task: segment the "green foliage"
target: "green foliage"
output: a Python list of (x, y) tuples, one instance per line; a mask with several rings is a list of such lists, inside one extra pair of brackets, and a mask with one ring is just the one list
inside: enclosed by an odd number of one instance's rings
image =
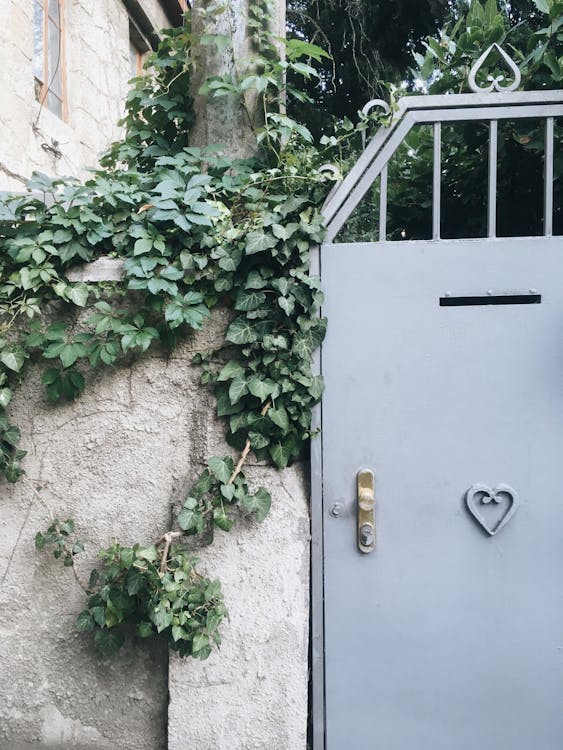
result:
[(216, 527), (229, 532), (233, 524), (233, 511), (236, 505), (258, 522), (262, 522), (268, 514), (271, 504), (270, 494), (262, 487), (252, 494), (241, 470), (235, 471), (234, 461), (230, 456), (222, 458), (216, 456), (209, 458), (208, 467), (200, 476), (197, 482), (187, 495), (177, 519), (178, 525), (188, 535), (202, 534), (208, 528)]
[[(250, 438), (260, 458), (270, 457), (279, 466), (298, 455), (309, 435), (310, 409), (320, 395), (319, 384), (310, 373), (311, 352), (322, 339), (325, 322), (316, 318), (321, 300), (317, 280), (308, 277), (309, 247), (321, 240), (322, 230), (317, 204), (326, 192), (327, 177), (316, 170), (321, 155), (302, 144), (303, 133), (293, 121), (280, 115), (263, 129), (264, 145), (285, 143), (282, 151), (265, 151), (262, 160), (232, 161), (215, 150), (190, 147), (186, 135), (193, 118), (188, 92), (190, 31), (168, 31), (145, 76), (135, 80), (127, 105), (125, 138), (111, 147), (97, 172), (84, 184), (37, 175), (29, 185), (36, 193), (7, 199), (0, 214), (1, 331), (0, 346), (0, 416), (4, 411), (29, 359), (49, 361), (42, 379), (51, 401), (70, 400), (84, 391), (86, 371), (141, 355), (155, 345), (170, 347), (194, 329), (201, 328), (216, 305), (232, 302), (237, 314), (226, 335), (227, 355), (243, 367), (236, 382), (217, 381), (218, 415), (230, 417), (229, 441), (239, 448)], [(275, 43), (266, 33), (268, 56), (251, 60), (252, 65), (263, 64), (259, 89), (266, 105), (280, 96), (286, 66), (296, 66), (303, 55), (323, 54), (312, 45), (291, 43), (283, 63), (272, 52)], [(124, 281), (103, 286), (69, 282), (67, 272), (74, 264), (108, 254), (124, 258)], [(5, 421), (3, 474), (13, 476), (20, 473), (17, 432)], [(288, 417), (276, 424), (257, 414), (268, 396)], [(241, 91), (251, 85), (247, 76), (239, 84)], [(51, 323), (53, 311), (65, 316)]]
[[(159, 554), (155, 545), (144, 548), (137, 544), (129, 548), (115, 544), (100, 552), (101, 566), (92, 571), (86, 591), (88, 596), (87, 607), (77, 617), (75, 627), (80, 633), (93, 632), (95, 647), (105, 656), (113, 656), (124, 643), (127, 634), (135, 634), (142, 638), (157, 636), (166, 640), (170, 648), (183, 656), (205, 659), (210, 653), (213, 645), (220, 645), (219, 626), (227, 614), (219, 581), (207, 579), (196, 570), (198, 559), (174, 547), (162, 565), (158, 565)], [(73, 566), (74, 556), (85, 549), (80, 542), (70, 543), (69, 536), (74, 530), (74, 522), (69, 519), (64, 522), (54, 521), (45, 534), (37, 533), (36, 546), (39, 550), (50, 545), (54, 547), (52, 554), (66, 566)]]
[(74, 556), (84, 550), (84, 544), (80, 541), (71, 541), (70, 537), (76, 528), (73, 519), (68, 519), (61, 521), (58, 519), (54, 519), (44, 534), (39, 531), (35, 537), (35, 545), (36, 549), (41, 550), (48, 546), (53, 546), (53, 556), (57, 559), (61, 559), (65, 567), (71, 567), (74, 563)]
[[(193, 119), (189, 90), (190, 46), (193, 40), (189, 29), (167, 31), (144, 76), (135, 79), (127, 101), (124, 138), (111, 147), (86, 183), (34, 175), (27, 195), (8, 197), (0, 206), (0, 475), (15, 482), (22, 472), (18, 429), (9, 422), (6, 410), (28, 362), (45, 362), (42, 380), (50, 401), (75, 400), (86, 387), (89, 371), (140, 357), (155, 346), (168, 349), (203, 326), (217, 305), (230, 305), (235, 313), (219, 352), (197, 355), (193, 362), (204, 362), (202, 381), (215, 390), (218, 415), (226, 420), (228, 441), (243, 452), (237, 467), (231, 457), (213, 457), (185, 499), (176, 526), (153, 545), (126, 547), (116, 544), (101, 553), (101, 569), (94, 570), (87, 587), (88, 604), (75, 623), (80, 632), (92, 631), (99, 651), (109, 656), (119, 649), (131, 624), (141, 637), (160, 636), (182, 655), (205, 659), (219, 639), (218, 627), (226, 614), (219, 583), (202, 577), (195, 569), (196, 560), (181, 549), (180, 540), (217, 528), (228, 532), (240, 511), (260, 523), (268, 514), (272, 498), (264, 487), (251, 493), (241, 468), (249, 451), (281, 468), (300, 454), (310, 435), (311, 408), (321, 398), (322, 380), (311, 372), (312, 353), (323, 339), (327, 322), (318, 315), (322, 300), (318, 279), (309, 275), (310, 246), (321, 242), (323, 230), (318, 207), (330, 186), (327, 174), (318, 170), (325, 156), (310, 145), (311, 134), (279, 109), (280, 98), (301, 95), (285, 82), (288, 69), (307, 77), (316, 75), (302, 57), (323, 58), (322, 50), (304, 42), (289, 42), (283, 61), (267, 26), (267, 5), (253, 4), (250, 24), (257, 28), (255, 55), (238, 82), (210, 79), (206, 85), (210, 96), (255, 91), (265, 109), (264, 126), (257, 135), (263, 151), (251, 160), (233, 160), (216, 148), (198, 149), (189, 144), (189, 129)], [(123, 259), (123, 280), (95, 285), (69, 281), (69, 270), (104, 255)], [(35, 538), (38, 550), (52, 545), (54, 555), (76, 571), (73, 558), (82, 548), (81, 542), (70, 543), (73, 521), (55, 522)], [(221, 47), (231, 42), (215, 37), (199, 41)]]

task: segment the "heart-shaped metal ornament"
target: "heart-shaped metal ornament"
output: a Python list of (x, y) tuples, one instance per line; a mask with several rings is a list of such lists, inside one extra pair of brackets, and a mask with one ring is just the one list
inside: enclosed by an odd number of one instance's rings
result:
[[(468, 77), (468, 83), (471, 90), (476, 93), (507, 92), (515, 91), (519, 87), (521, 80), (521, 74), (517, 65), (497, 43), (493, 43), (478, 59), (470, 70)], [(491, 84), (487, 86), (479, 86), (476, 81), (476, 77), (479, 71), (493, 51), (496, 51), (513, 77), (512, 83), (507, 83), (505, 75), (488, 75), (487, 79)], [(506, 85), (501, 85), (504, 80)]]
[[(496, 534), (511, 520), (519, 506), (518, 492), (506, 484), (500, 484), (492, 489), (487, 485), (479, 483), (474, 485), (466, 492), (466, 506), (474, 518), (487, 533), (492, 536)], [(498, 513), (487, 512), (486, 517), (483, 512), (483, 506), (498, 507)]]

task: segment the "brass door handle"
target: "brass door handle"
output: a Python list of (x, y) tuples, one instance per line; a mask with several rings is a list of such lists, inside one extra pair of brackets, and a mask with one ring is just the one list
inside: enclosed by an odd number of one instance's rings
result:
[(360, 470), (357, 475), (357, 511), (358, 533), (358, 546), (360, 551), (364, 553), (370, 553), (375, 547), (375, 504), (374, 473), (370, 470)]

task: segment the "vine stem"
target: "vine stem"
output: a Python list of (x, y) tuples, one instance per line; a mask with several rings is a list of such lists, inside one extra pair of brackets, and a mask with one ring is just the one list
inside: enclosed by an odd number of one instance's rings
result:
[(36, 488), (31, 480), (24, 474), (20, 478), (23, 483), (27, 485), (37, 500), (41, 503), (48, 513), (49, 519), (52, 523), (54, 520), (54, 515), (50, 507), (44, 499)]
[(75, 560), (72, 556), (72, 568), (74, 577), (78, 584), (85, 594), (90, 595), (90, 590), (89, 588), (80, 577), (80, 576), (76, 567)]
[[(161, 555), (161, 560), (159, 569), (161, 574), (166, 574), (168, 558), (170, 547), (174, 539), (178, 539), (185, 535), (183, 531), (168, 531), (155, 542), (155, 546), (164, 545)], [(241, 453), (239, 460), (230, 477), (227, 484), (232, 484), (242, 469), (247, 459), (251, 449), (251, 444), (249, 439), (247, 439), (243, 450)], [(270, 399), (261, 410), (260, 415), (265, 416), (273, 404)]]
[[(251, 449), (251, 444), (249, 439), (247, 439), (245, 445), (238, 462), (229, 479), (227, 484), (232, 484), (244, 465), (249, 454)], [(272, 405), (272, 401), (268, 401), (260, 412), (261, 416), (265, 416)]]
[(184, 531), (168, 531), (156, 542), (156, 546), (164, 542), (164, 546), (161, 557), (160, 570), (161, 573), (166, 573), (167, 567), (168, 556), (171, 544), (174, 539), (180, 538), (184, 535)]

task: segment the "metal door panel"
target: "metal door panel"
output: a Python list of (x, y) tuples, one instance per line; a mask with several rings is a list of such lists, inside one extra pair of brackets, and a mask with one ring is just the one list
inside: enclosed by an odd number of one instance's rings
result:
[[(328, 750), (505, 750), (561, 750), (563, 735), (563, 242), (550, 239), (326, 245), (320, 254), (329, 330), (321, 355), (326, 388), (322, 409), (325, 603), (326, 732)], [(480, 528), (465, 507), (464, 496), (470, 486), (480, 482), (492, 486), (506, 482), (519, 492), (520, 506), (508, 524), (492, 538)], [(376, 472), (376, 550), (365, 556), (356, 549), (355, 474), (364, 467)], [(541, 294), (541, 304), (440, 307), (439, 297), (509, 291), (528, 294), (531, 289)], [(345, 510), (335, 518), (329, 513), (336, 502)]]

